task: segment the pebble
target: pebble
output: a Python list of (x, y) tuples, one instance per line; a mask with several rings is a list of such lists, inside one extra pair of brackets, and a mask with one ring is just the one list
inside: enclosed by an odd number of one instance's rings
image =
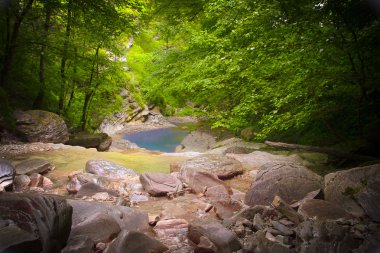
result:
[(288, 228), (284, 225), (277, 221), (272, 220), (271, 222), (273, 226), (276, 230), (281, 231), (279, 232), (283, 235), (292, 235), (293, 233), (293, 231), (292, 230)]
[(263, 228), (264, 224), (264, 222), (262, 218), (261, 219), (261, 214), (257, 213), (258, 214), (255, 214), (253, 221), (253, 227), (257, 230), (261, 230)]

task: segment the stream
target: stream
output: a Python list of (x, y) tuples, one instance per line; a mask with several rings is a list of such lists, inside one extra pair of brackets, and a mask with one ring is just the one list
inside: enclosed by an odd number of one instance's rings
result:
[(181, 142), (190, 132), (188, 125), (184, 124), (180, 124), (175, 127), (163, 128), (150, 130), (134, 133), (124, 135), (123, 139), (127, 140), (136, 144), (140, 147), (149, 150), (163, 152), (172, 153), (170, 152), (175, 152), (175, 149)]

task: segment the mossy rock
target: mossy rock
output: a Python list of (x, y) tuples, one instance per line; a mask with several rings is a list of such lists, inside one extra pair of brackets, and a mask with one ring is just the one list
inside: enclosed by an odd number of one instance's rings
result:
[(67, 141), (69, 136), (67, 127), (63, 119), (58, 115), (54, 113), (40, 110), (30, 110), (28, 111), (19, 111), (14, 114), (14, 116), (16, 123), (16, 130), (19, 136), (23, 139), (28, 142), (63, 143)]
[(112, 138), (106, 134), (104, 133), (93, 133), (82, 132), (75, 134), (71, 135), (69, 140), (67, 143), (68, 145), (77, 146), (81, 146), (87, 148), (95, 148), (99, 151), (107, 151), (111, 145), (112, 143)]

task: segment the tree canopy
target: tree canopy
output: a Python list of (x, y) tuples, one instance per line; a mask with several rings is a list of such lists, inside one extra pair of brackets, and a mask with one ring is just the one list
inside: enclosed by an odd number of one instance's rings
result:
[(165, 114), (207, 116), (214, 127), (223, 127), (236, 131), (249, 127), (254, 131), (258, 140), (278, 139), (301, 143), (332, 144), (363, 137), (375, 125), (379, 125), (380, 91), (380, 44), (379, 7), (375, 1), (359, 0), (298, 1), (206, 0), (181, 1), (177, 0), (111, 0), (107, 1), (71, 0), (8, 0), (0, 2), (0, 48), (0, 65), (1, 73), (0, 86), (1, 108), (4, 114), (12, 109), (42, 108), (62, 114), (71, 127), (95, 129), (106, 115), (116, 111), (123, 105), (118, 91), (126, 87), (136, 96), (142, 96), (146, 104), (157, 104)]

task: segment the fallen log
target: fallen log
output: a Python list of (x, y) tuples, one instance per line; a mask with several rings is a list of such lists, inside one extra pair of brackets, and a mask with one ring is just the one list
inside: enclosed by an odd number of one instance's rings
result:
[(314, 146), (310, 146), (297, 144), (292, 144), (279, 142), (265, 141), (264, 143), (269, 146), (279, 148), (291, 149), (296, 150), (304, 150), (313, 152), (324, 153), (328, 155), (333, 156), (338, 158), (342, 158), (348, 160), (352, 160), (360, 162), (364, 162), (378, 160), (378, 158), (373, 157), (369, 156), (354, 154), (341, 151), (331, 148)]

